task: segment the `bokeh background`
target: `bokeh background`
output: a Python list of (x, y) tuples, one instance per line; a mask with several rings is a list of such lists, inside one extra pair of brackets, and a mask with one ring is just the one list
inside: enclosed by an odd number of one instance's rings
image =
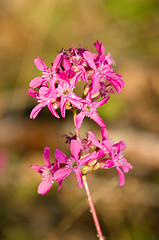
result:
[[(48, 194), (42, 197), (37, 194), (37, 188), (41, 178), (36, 172), (28, 167), (32, 164), (43, 164), (43, 148), (48, 145), (51, 149), (51, 157), (53, 162), (55, 149), (59, 148), (67, 153), (69, 149), (61, 135), (73, 131), (72, 117), (68, 112), (65, 120), (53, 118), (47, 109), (43, 110), (35, 120), (29, 120), (29, 113), (37, 102), (26, 94), (31, 79), (42, 74), (36, 68), (32, 60), (38, 55), (50, 66), (58, 51), (64, 47), (68, 49), (71, 42), (77, 46), (88, 47), (90, 51), (96, 52), (93, 43), (97, 40), (101, 41), (106, 48), (106, 52), (110, 52), (116, 62), (115, 72), (123, 75), (125, 86), (120, 95), (117, 94), (111, 98), (106, 106), (101, 108), (99, 112), (106, 122), (111, 137), (116, 141), (124, 140), (127, 146), (125, 156), (134, 168), (126, 176), (126, 183), (124, 187), (118, 187), (118, 178), (116, 170), (100, 170), (88, 174), (88, 180), (101, 226), (106, 239), (117, 240), (159, 240), (159, 100), (159, 0), (23, 0), (0, 0), (0, 74), (1, 78), (0, 91), (0, 239), (5, 240), (78, 240), (85, 239), (92, 240), (97, 239), (93, 222), (87, 202), (84, 190), (78, 188), (74, 174), (65, 180), (62, 189), (58, 192), (56, 183)], [(81, 134), (85, 135), (85, 131), (92, 130), (96, 131), (96, 136), (100, 138), (100, 129), (93, 121), (85, 120), (82, 126)]]

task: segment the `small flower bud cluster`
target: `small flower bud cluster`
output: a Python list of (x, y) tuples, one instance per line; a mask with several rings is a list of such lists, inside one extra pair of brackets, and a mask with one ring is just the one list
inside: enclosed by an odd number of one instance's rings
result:
[[(124, 172), (128, 172), (132, 167), (123, 156), (121, 151), (125, 149), (125, 145), (122, 141), (118, 143), (113, 143), (108, 137), (108, 132), (104, 121), (97, 112), (98, 107), (106, 104), (110, 97), (110, 95), (115, 93), (115, 89), (119, 94), (124, 83), (120, 75), (114, 73), (112, 65), (116, 65), (110, 54), (105, 55), (105, 49), (101, 42), (98, 41), (94, 43), (97, 53), (92, 53), (86, 49), (73, 47), (67, 50), (62, 48), (61, 52), (56, 56), (51, 68), (48, 68), (46, 64), (38, 57), (34, 60), (35, 65), (42, 73), (42, 77), (37, 77), (31, 80), (28, 94), (37, 99), (38, 104), (31, 110), (30, 118), (35, 119), (43, 107), (47, 106), (54, 117), (60, 118), (59, 114), (55, 111), (59, 108), (63, 119), (66, 115), (66, 110), (71, 110), (75, 113), (74, 117), (75, 127), (75, 135), (69, 136), (65, 136), (67, 141), (70, 145), (70, 149), (72, 156), (69, 158), (57, 148), (55, 152), (55, 162), (51, 165), (49, 158), (49, 148), (44, 148), (44, 156), (45, 166), (30, 166), (42, 175), (42, 181), (39, 186), (38, 193), (43, 195), (47, 193), (52, 186), (54, 181), (58, 181), (60, 189), (65, 176), (66, 177), (73, 171), (75, 174), (78, 181), (78, 185), (81, 189), (83, 186), (82, 176), (92, 169), (116, 167), (119, 175), (119, 186), (123, 185), (125, 183)], [(81, 139), (77, 133), (79, 130), (85, 117), (89, 117), (101, 127), (102, 142), (98, 141), (92, 131), (87, 132), (87, 139)], [(84, 80), (85, 84), (81, 96), (76, 95), (76, 86)]]

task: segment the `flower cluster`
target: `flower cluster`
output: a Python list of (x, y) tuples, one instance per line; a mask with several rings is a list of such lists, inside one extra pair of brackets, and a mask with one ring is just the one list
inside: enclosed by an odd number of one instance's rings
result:
[[(93, 54), (86, 49), (78, 48), (72, 48), (68, 50), (63, 49), (56, 57), (52, 65), (51, 70), (38, 56), (34, 61), (37, 68), (42, 71), (42, 76), (32, 79), (30, 83), (30, 89), (28, 90), (28, 94), (37, 99), (38, 103), (31, 112), (30, 118), (35, 119), (43, 107), (47, 106), (50, 111), (56, 118), (60, 118), (56, 111), (60, 107), (61, 115), (65, 119), (66, 109), (78, 108), (79, 112), (76, 118), (76, 129), (79, 129), (85, 116), (89, 117), (95, 121), (100, 127), (105, 127), (106, 125), (101, 117), (97, 113), (97, 108), (106, 103), (110, 97), (109, 95), (114, 92), (114, 88), (118, 93), (121, 91), (121, 87), (124, 87), (124, 83), (120, 75), (113, 72), (113, 68), (110, 66), (115, 64), (109, 52), (105, 57), (105, 50), (101, 42), (96, 41), (95, 46), (98, 54)], [(76, 84), (80, 81), (84, 81), (86, 82), (82, 96), (78, 96), (75, 93)]]
[[(97, 53), (92, 53), (86, 49), (73, 47), (67, 50), (63, 48), (61, 51), (56, 57), (50, 69), (38, 56), (34, 61), (35, 65), (42, 73), (42, 77), (37, 77), (31, 80), (28, 94), (37, 99), (38, 104), (31, 110), (30, 118), (35, 119), (43, 107), (47, 106), (54, 117), (59, 118), (60, 117), (56, 110), (60, 109), (61, 115), (64, 119), (66, 114), (66, 110), (71, 110), (77, 113), (74, 117), (75, 121), (75, 129), (76, 135), (68, 136), (66, 134), (66, 140), (70, 145), (70, 149), (72, 156), (68, 157), (57, 148), (55, 152), (55, 162), (51, 165), (49, 158), (49, 148), (44, 148), (44, 156), (45, 166), (30, 166), (42, 175), (42, 181), (38, 189), (38, 193), (43, 195), (47, 193), (52, 186), (54, 181), (58, 181), (60, 189), (64, 179), (72, 172), (74, 172), (78, 181), (78, 185), (81, 189), (83, 186), (82, 176), (86, 174), (88, 171), (95, 170), (99, 168), (107, 168), (116, 167), (119, 177), (119, 185), (122, 186), (125, 182), (124, 173), (128, 172), (132, 167), (123, 156), (121, 152), (126, 148), (124, 142), (115, 143), (110, 139), (108, 137), (108, 132), (105, 127), (106, 125), (104, 121), (97, 112), (98, 107), (106, 104), (110, 97), (110, 95), (115, 93), (115, 89), (119, 94), (124, 84), (121, 75), (114, 73), (113, 66), (115, 63), (110, 54), (105, 55), (105, 49), (101, 42), (98, 41), (94, 43)], [(81, 139), (77, 133), (79, 130), (85, 117), (89, 117), (101, 127), (102, 141), (98, 141), (92, 131), (88, 131), (86, 139)], [(84, 81), (84, 87), (81, 96), (76, 95), (76, 89), (77, 83)]]

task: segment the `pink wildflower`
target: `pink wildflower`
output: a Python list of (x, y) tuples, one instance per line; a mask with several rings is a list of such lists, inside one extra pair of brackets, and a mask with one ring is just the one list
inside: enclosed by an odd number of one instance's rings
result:
[(76, 129), (79, 129), (82, 123), (85, 116), (88, 117), (89, 117), (95, 121), (100, 127), (105, 127), (106, 125), (102, 118), (98, 115), (96, 111), (98, 107), (99, 107), (106, 103), (110, 97), (109, 96), (101, 100), (96, 102), (92, 102), (91, 97), (91, 92), (89, 92), (86, 97), (86, 98), (83, 102), (83, 107), (82, 105), (81, 111), (76, 117)]
[(91, 131), (88, 132), (88, 140), (90, 140), (96, 147), (97, 145), (97, 158), (100, 158), (106, 156), (104, 155), (108, 155), (111, 157), (109, 158), (103, 159), (98, 162), (99, 165), (98, 166), (102, 168), (107, 168), (116, 167), (119, 177), (119, 185), (121, 186), (125, 184), (125, 178), (124, 173), (126, 173), (130, 170), (128, 169), (132, 169), (132, 165), (129, 163), (127, 161), (124, 157), (121, 152), (122, 151), (125, 149), (125, 145), (123, 141), (119, 141), (121, 142), (115, 144), (110, 140), (108, 138), (108, 132), (105, 128), (101, 128), (102, 140), (102, 142), (99, 142), (96, 138), (93, 132)]
[(57, 88), (56, 89), (57, 97), (60, 97), (60, 108), (62, 117), (65, 117), (66, 107), (66, 103), (68, 102), (72, 104), (74, 106), (78, 108), (81, 108), (83, 99), (78, 96), (74, 93), (73, 92), (74, 87), (75, 89), (76, 83), (78, 79), (81, 74), (76, 75), (71, 80), (70, 78), (70, 82), (63, 82), (59, 83)]
[(88, 155), (83, 158), (79, 159), (79, 154), (81, 150), (81, 141), (79, 140), (71, 140), (70, 149), (72, 156), (73, 157), (68, 158), (65, 154), (58, 149), (56, 149), (55, 153), (55, 157), (58, 163), (59, 163), (64, 166), (62, 169), (62, 167), (55, 172), (54, 176), (55, 180), (59, 182), (59, 189), (61, 188), (63, 180), (72, 172), (74, 172), (76, 176), (78, 183), (79, 188), (81, 188), (83, 187), (83, 183), (81, 170), (84, 164), (85, 164), (94, 159), (95, 159), (96, 155), (96, 154), (94, 151), (93, 153)]
[(42, 196), (46, 194), (51, 188), (54, 182), (53, 183), (54, 178), (54, 174), (57, 169), (58, 169), (59, 165), (56, 160), (53, 165), (52, 163), (51, 165), (49, 157), (50, 150), (47, 146), (44, 150), (43, 157), (45, 162), (45, 166), (33, 165), (30, 167), (32, 168), (38, 172), (42, 175), (42, 181), (39, 186), (38, 189), (38, 193), (42, 195)]
[(34, 97), (38, 99), (39, 104), (33, 108), (30, 114), (30, 118), (35, 119), (43, 107), (47, 106), (52, 114), (57, 118), (61, 118), (60, 117), (56, 112), (53, 106), (53, 103), (55, 103), (57, 98), (56, 93), (55, 86), (54, 88), (53, 84), (49, 84), (51, 85), (48, 87), (42, 87), (39, 89), (39, 93), (35, 93), (37, 92), (33, 90), (29, 90), (28, 94), (29, 94)]
[(58, 80), (60, 78), (57, 73), (57, 69), (61, 61), (62, 55), (64, 54), (60, 53), (61, 54), (57, 55), (52, 66), (52, 69), (48, 68), (48, 66), (44, 63), (40, 57), (37, 57), (34, 61), (35, 64), (38, 69), (42, 71), (42, 77), (37, 77), (31, 80), (30, 85), (30, 87), (37, 88), (41, 86), (42, 85), (46, 86), (47, 82), (48, 82), (53, 79), (56, 80), (54, 79)]
[(125, 145), (122, 141), (117, 144), (114, 144), (113, 148), (111, 154), (110, 152), (111, 157), (110, 159), (106, 159), (105, 165), (102, 167), (107, 168), (116, 167), (117, 171), (118, 171), (119, 181), (119, 186), (123, 186), (125, 183), (125, 178), (124, 173), (126, 173), (131, 169), (133, 168), (131, 164), (127, 162), (127, 161), (124, 157), (121, 152), (121, 150), (124, 150), (123, 147)]
[[(97, 93), (99, 92), (103, 94), (103, 92), (110, 93), (114, 93), (112, 88), (110, 92), (110, 85), (115, 88), (118, 93), (120, 93), (121, 89), (121, 87), (124, 87), (124, 83), (122, 79), (121, 80), (121, 75), (114, 73), (112, 68), (110, 65), (115, 64), (114, 60), (111, 58), (111, 54), (109, 53), (105, 56), (104, 57), (105, 51), (105, 49), (101, 42), (96, 41), (94, 44), (98, 53), (98, 56), (89, 52), (86, 52), (83, 54), (85, 59), (90, 67), (94, 70), (94, 73), (92, 77), (92, 91), (91, 89), (92, 94)], [(109, 88), (109, 90), (106, 89)], [(103, 83), (104, 81), (104, 85)]]

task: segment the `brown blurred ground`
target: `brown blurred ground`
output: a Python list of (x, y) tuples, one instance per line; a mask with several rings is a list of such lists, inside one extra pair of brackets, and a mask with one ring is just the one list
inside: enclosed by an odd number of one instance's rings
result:
[[(16, 0), (12, 1), (6, 0), (0, 2), (0, 73), (1, 77), (0, 94), (0, 186), (1, 193), (0, 200), (0, 240), (23, 240), (32, 239), (59, 240), (97, 239), (96, 234), (85, 196), (84, 190), (78, 189), (75, 177), (71, 176), (65, 181), (61, 190), (57, 192), (57, 185), (44, 197), (38, 196), (36, 192), (41, 177), (28, 167), (32, 164), (43, 164), (42, 153), (45, 146), (51, 147), (52, 161), (54, 157), (54, 151), (57, 147), (68, 153), (68, 146), (64, 146), (64, 140), (60, 136), (73, 130), (72, 116), (68, 113), (65, 121), (55, 119), (44, 109), (34, 121), (29, 119), (29, 113), (36, 103), (31, 97), (26, 94), (30, 80), (40, 74), (34, 65), (33, 61), (36, 56), (40, 56), (49, 66), (58, 52), (63, 47), (69, 47), (70, 42), (88, 48), (92, 51), (95, 51), (93, 44), (96, 40), (102, 41), (107, 51), (111, 52), (116, 62), (116, 72), (122, 75), (126, 85), (121, 94), (113, 97), (106, 107), (99, 109), (100, 113), (105, 120), (111, 137), (117, 141), (124, 140), (127, 146), (125, 153), (128, 160), (135, 167), (126, 176), (126, 186), (118, 188), (118, 178), (115, 170), (93, 172), (88, 175), (88, 179), (103, 232), (107, 239), (118, 240), (159, 240), (158, 224), (159, 220), (159, 73), (159, 27), (159, 2), (154, 0), (137, 1), (129, 0), (115, 1), (89, 0), (83, 1), (63, 0), (59, 1), (51, 0)], [(96, 135), (100, 137), (100, 129), (90, 120), (84, 122), (82, 135), (85, 131), (95, 129)]]

